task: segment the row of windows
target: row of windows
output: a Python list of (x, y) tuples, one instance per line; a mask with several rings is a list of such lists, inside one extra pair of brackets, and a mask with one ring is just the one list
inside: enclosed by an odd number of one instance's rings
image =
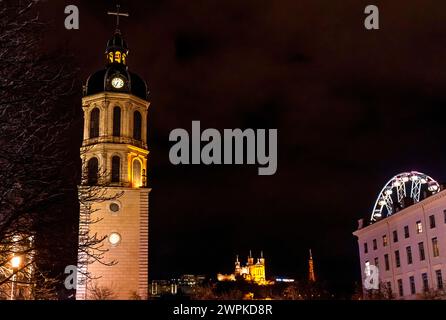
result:
[[(98, 183), (99, 169), (99, 165), (98, 158), (93, 157), (88, 161), (87, 166), (88, 173), (87, 175), (88, 185), (95, 185)], [(121, 160), (119, 156), (112, 156), (111, 183), (119, 183), (121, 178), (120, 169), (121, 171)], [(136, 159), (133, 163), (133, 186), (142, 186), (143, 181), (142, 180), (142, 175), (145, 175), (145, 173), (141, 166), (141, 162)]]
[[(424, 243), (419, 241), (418, 246), (419, 257), (420, 261), (424, 261), (426, 259)], [(440, 253), (439, 252), (438, 240), (435, 236), (432, 240), (433, 257), (438, 257)], [(413, 263), (412, 247), (407, 245), (406, 250), (406, 261), (409, 266)], [(398, 269), (401, 265), (401, 259), (399, 250), (395, 250), (394, 255), (395, 253), (395, 264)], [(390, 270), (390, 262), (388, 254), (384, 254), (384, 262), (386, 271)], [(374, 261), (374, 265), (379, 268), (379, 258), (375, 257)], [(368, 261), (365, 262), (368, 264)]]
[[(97, 108), (95, 108), (91, 111), (90, 118), (89, 138), (95, 138), (99, 137), (100, 115), (100, 110)], [(140, 111), (135, 111), (133, 115), (133, 138), (136, 140), (141, 140), (142, 121), (142, 117)], [(114, 107), (113, 112), (113, 136), (118, 137), (121, 135), (121, 107)]]
[[(431, 229), (435, 228), (436, 224), (435, 215), (430, 215), (429, 218), (429, 224)], [(419, 234), (423, 232), (423, 226), (421, 221), (417, 221), (416, 224), (416, 233)], [(393, 230), (392, 237), (393, 235), (393, 242), (396, 243), (399, 241), (398, 234), (397, 230)], [(409, 227), (407, 224), (404, 228), (404, 234), (405, 238), (410, 238)], [(383, 247), (387, 246), (389, 242), (388, 241), (387, 235), (383, 235), (382, 238), (382, 243)], [(372, 241), (373, 245), (373, 250), (377, 250), (378, 246), (377, 239), (373, 239)], [(368, 253), (368, 243), (364, 241), (364, 253)], [(445, 209), (443, 213), (444, 215), (444, 223), (446, 223), (446, 211)]]
[[(436, 270), (435, 273), (436, 274), (437, 288), (438, 290), (442, 290), (444, 287), (443, 281), (442, 274), (441, 270)], [(423, 286), (423, 291), (428, 291), (429, 289), (429, 284), (428, 277), (427, 273), (422, 273), (421, 277)], [(409, 277), (409, 282), (410, 294), (416, 294), (416, 288), (415, 279), (414, 275)], [(398, 289), (398, 293), (400, 297), (404, 296), (404, 291), (403, 282), (402, 278), (397, 280)], [(387, 285), (390, 289), (392, 283), (388, 282), (387, 281)]]

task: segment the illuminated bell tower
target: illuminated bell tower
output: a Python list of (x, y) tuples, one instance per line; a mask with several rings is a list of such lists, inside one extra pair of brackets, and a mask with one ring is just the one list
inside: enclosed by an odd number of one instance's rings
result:
[[(127, 66), (129, 50), (127, 44), (119, 31), (119, 22), (112, 38), (108, 41), (105, 53), (106, 67), (90, 76), (86, 82), (82, 104), (84, 115), (83, 143), (81, 150), (82, 165), (84, 174), (81, 186), (99, 186), (111, 200), (97, 201), (88, 212), (81, 202), (81, 228), (87, 228), (90, 235), (96, 234), (100, 237), (106, 237), (103, 249), (108, 249), (102, 260), (107, 263), (115, 260), (116, 264), (109, 266), (96, 262), (81, 267), (95, 278), (90, 283), (78, 285), (76, 297), (80, 299), (97, 299), (93, 291), (94, 287), (108, 289), (113, 293), (112, 297), (118, 299), (130, 299), (138, 296), (143, 299), (148, 298), (148, 232), (149, 194), (150, 190), (147, 186), (147, 160), (149, 152), (147, 145), (147, 119), (149, 104), (147, 100), (147, 86), (139, 76), (129, 71)], [(87, 225), (82, 224), (83, 219), (97, 220), (99, 222)], [(119, 20), (119, 16), (129, 16), (118, 12), (119, 10), (115, 14)]]

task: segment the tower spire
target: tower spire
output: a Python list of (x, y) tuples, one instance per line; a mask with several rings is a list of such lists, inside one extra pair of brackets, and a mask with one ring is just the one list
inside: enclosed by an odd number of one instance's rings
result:
[(116, 33), (120, 33), (119, 25), (120, 19), (120, 17), (129, 17), (129, 13), (121, 13), (120, 10), (120, 6), (118, 3), (116, 6), (116, 12), (112, 12), (108, 11), (107, 13), (108, 15), (112, 15), (116, 16)]
[(316, 280), (314, 269), (314, 264), (312, 255), (312, 251), (313, 250), (309, 249), (309, 265), (308, 278), (310, 282), (315, 282)]

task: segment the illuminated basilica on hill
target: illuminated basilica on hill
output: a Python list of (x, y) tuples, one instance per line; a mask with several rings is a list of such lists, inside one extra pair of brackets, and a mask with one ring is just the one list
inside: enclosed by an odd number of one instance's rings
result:
[(226, 275), (224, 274), (218, 274), (217, 277), (219, 281), (235, 281), (239, 279), (242, 279), (248, 282), (252, 282), (261, 285), (267, 285), (270, 283), (266, 279), (265, 265), (265, 261), (262, 251), (260, 258), (258, 258), (256, 264), (251, 252), (251, 250), (247, 260), (247, 265), (242, 265), (237, 254), (235, 265), (235, 269), (233, 274)]

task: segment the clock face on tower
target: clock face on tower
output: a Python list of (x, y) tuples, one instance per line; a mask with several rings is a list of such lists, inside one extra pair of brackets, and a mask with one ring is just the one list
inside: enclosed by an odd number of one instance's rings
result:
[(122, 78), (118, 77), (114, 77), (111, 82), (112, 86), (116, 89), (120, 89), (123, 88), (124, 84), (124, 80)]

